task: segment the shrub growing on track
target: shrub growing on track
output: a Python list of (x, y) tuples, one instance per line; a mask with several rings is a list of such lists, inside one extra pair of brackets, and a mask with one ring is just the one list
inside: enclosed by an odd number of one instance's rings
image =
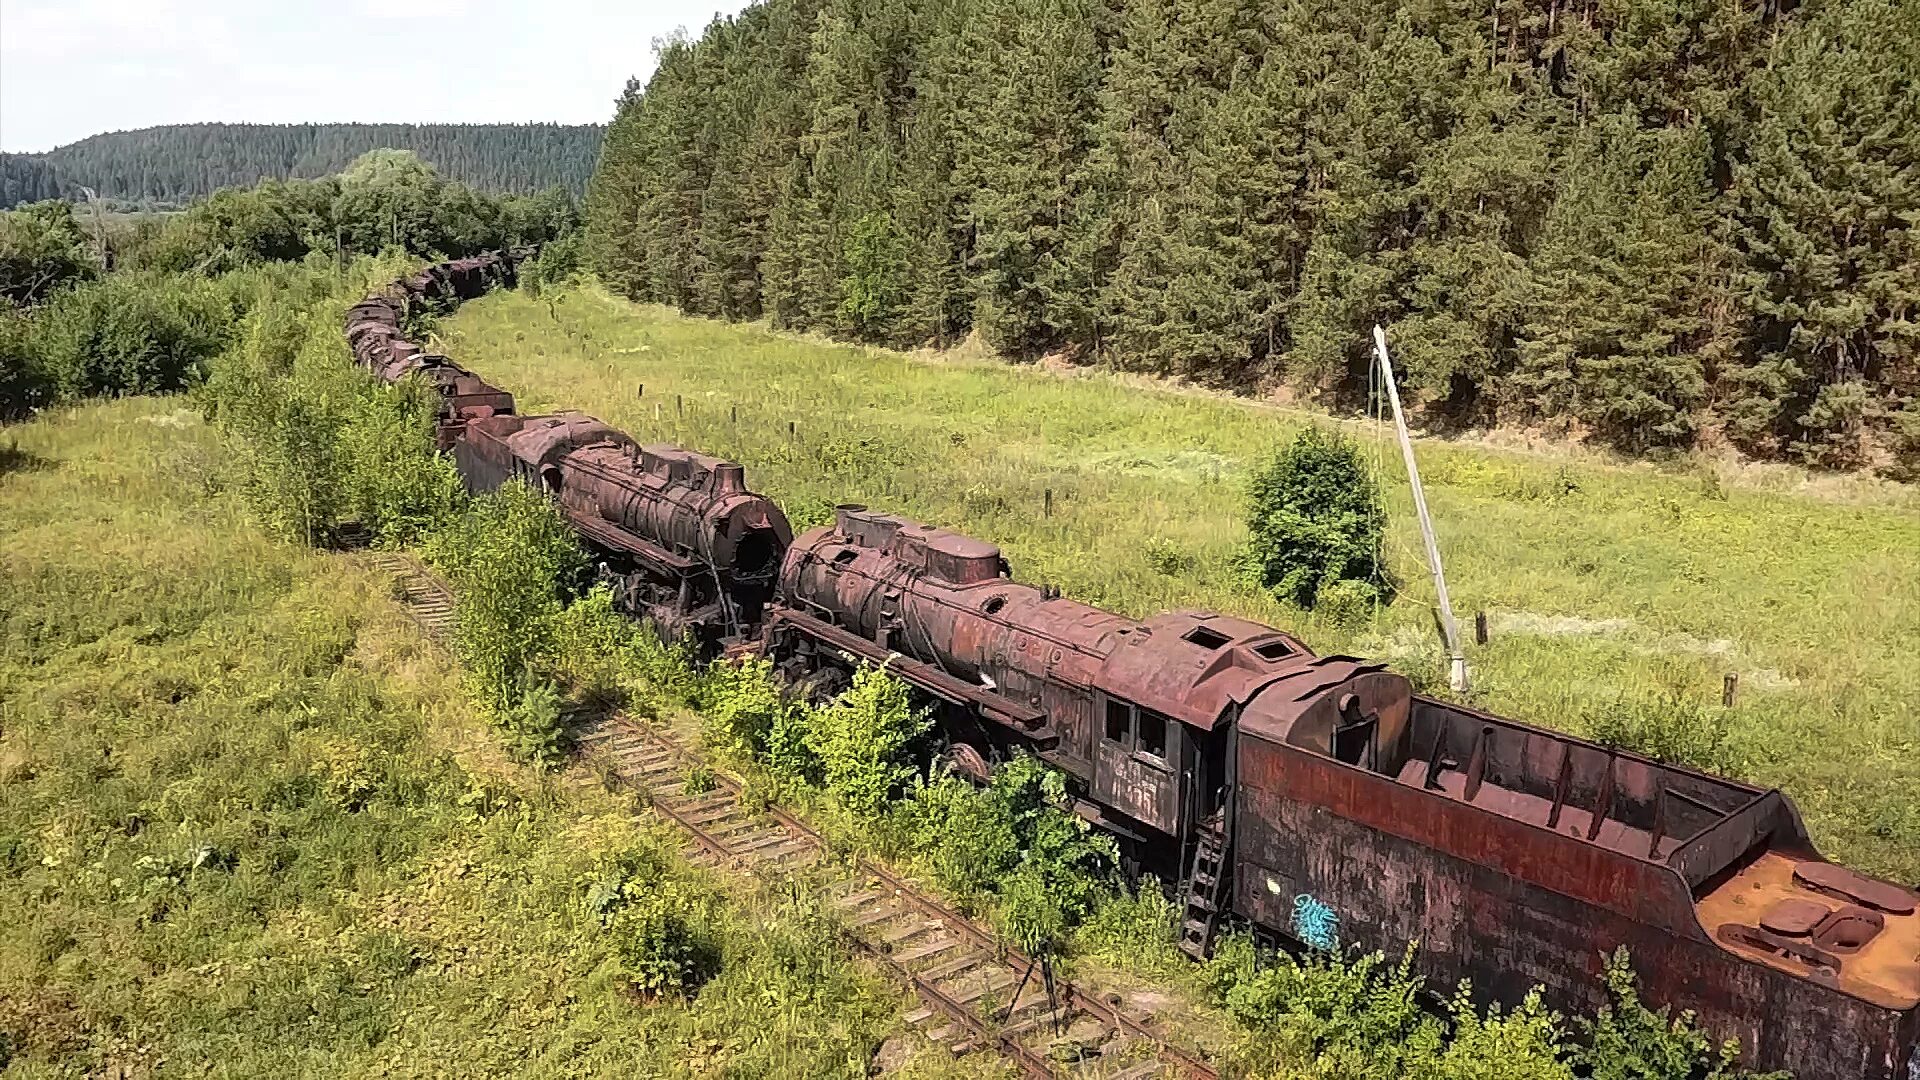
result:
[(435, 451), (431, 433), (435, 406), (434, 392), (422, 385), (385, 386), (353, 366), (339, 329), (348, 298), (363, 287), (359, 278), (380, 268), (364, 266), (351, 284), (341, 285), (330, 268), (268, 266), (229, 276), (222, 282), (230, 305), (245, 312), (234, 345), (216, 358), (198, 395), (205, 413), (226, 432), (238, 466), (238, 482), (259, 519), (281, 536), (315, 543), (346, 519), (360, 522), (386, 547), (412, 542), (447, 519), (464, 499), (453, 464)]
[(425, 541), (424, 554), (444, 573), (456, 592), (455, 647), (474, 697), (504, 725), (522, 753), (537, 760), (556, 761), (561, 751), (558, 708), (537, 707), (552, 693), (548, 686), (555, 660), (556, 631), (565, 609), (565, 591), (578, 575), (585, 560), (570, 529), (547, 498), (515, 479), (489, 495), (474, 500), (466, 511)]
[(873, 816), (914, 774), (913, 749), (931, 725), (927, 715), (912, 708), (907, 685), (879, 668), (863, 666), (855, 673), (851, 686), (829, 704), (810, 712), (804, 743), (819, 763), (824, 788), (852, 811), (863, 816)]
[(694, 702), (701, 712), (704, 741), (709, 748), (728, 754), (764, 759), (768, 756), (770, 737), (786, 712), (799, 706), (786, 700), (773, 679), (771, 663), (763, 658), (746, 657), (737, 663), (717, 662), (710, 667), (702, 680)]

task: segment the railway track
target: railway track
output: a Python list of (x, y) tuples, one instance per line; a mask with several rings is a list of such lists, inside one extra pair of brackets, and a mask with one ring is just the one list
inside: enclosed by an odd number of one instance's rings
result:
[[(883, 867), (864, 859), (849, 864), (831, 857), (823, 837), (779, 807), (753, 808), (734, 779), (710, 768), (688, 740), (660, 726), (617, 714), (595, 720), (577, 735), (583, 754), (600, 757), (616, 776), (646, 797), (654, 811), (688, 835), (690, 860), (760, 882), (775, 875), (804, 873), (823, 881), (823, 896), (852, 944), (918, 997), (922, 1005), (905, 1018), (917, 1034), (957, 1055), (992, 1052), (1029, 1077), (1092, 1080), (1215, 1079), (1217, 1073), (1200, 1058), (1168, 1043), (1142, 1018), (1065, 980), (1046, 980), (1030, 959), (997, 943), (992, 933)], [(396, 596), (426, 635), (445, 645), (452, 625), (452, 595), (445, 585), (405, 554), (367, 552), (365, 562), (397, 578)], [(690, 786), (690, 776), (713, 778)]]

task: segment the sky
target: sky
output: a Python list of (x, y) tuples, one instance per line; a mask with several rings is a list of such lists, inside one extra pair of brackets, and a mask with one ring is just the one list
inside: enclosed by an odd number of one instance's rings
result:
[(626, 79), (651, 74), (654, 40), (682, 29), (695, 38), (716, 14), (739, 11), (742, 0), (246, 0), (0, 0), (0, 151), (37, 152), (105, 131), (187, 122), (608, 122)]

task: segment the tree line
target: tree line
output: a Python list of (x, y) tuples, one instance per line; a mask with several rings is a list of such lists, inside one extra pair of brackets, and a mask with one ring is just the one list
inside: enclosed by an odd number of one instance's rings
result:
[(576, 196), (583, 192), (598, 155), (603, 128), (599, 125), (521, 124), (229, 124), (208, 123), (163, 126), (96, 135), (42, 154), (0, 154), (0, 209), (48, 199), (77, 197), (81, 186), (92, 188), (100, 197), (126, 203), (182, 205), (223, 188), (251, 186), (263, 179), (317, 178), (341, 172), (366, 151), (398, 147), (416, 153), (449, 179), (487, 192), (528, 194), (556, 186)]
[[(195, 383), (211, 357), (226, 347), (255, 295), (265, 289), (307, 279), (278, 265), (303, 260), (333, 276), (355, 256), (394, 252), (408, 257), (460, 257), (504, 246), (552, 242), (572, 235), (578, 220), (573, 200), (558, 188), (531, 195), (488, 195), (441, 176), (410, 152), (386, 149), (366, 153), (339, 175), (315, 180), (265, 181), (253, 187), (222, 190), (178, 213), (105, 226), (65, 201), (51, 200), (0, 213), (0, 421), (51, 403), (95, 396), (175, 391)], [(548, 262), (570, 258), (571, 242), (560, 242)]]
[(652, 80), (626, 88), (588, 194), (588, 244), (597, 271), (626, 294), (714, 317), (757, 318), (895, 346), (946, 345), (972, 332), (1014, 356), (1059, 355), (1246, 390), (1285, 386), (1351, 406), (1370, 393), (1370, 326), (1388, 325), (1408, 384), (1432, 424), (1533, 424), (1641, 453), (1708, 443), (1826, 466), (1920, 470), (1920, 343), (1912, 318), (1919, 291), (1920, 0), (1282, 0), (765, 0), (689, 39), (664, 42)]

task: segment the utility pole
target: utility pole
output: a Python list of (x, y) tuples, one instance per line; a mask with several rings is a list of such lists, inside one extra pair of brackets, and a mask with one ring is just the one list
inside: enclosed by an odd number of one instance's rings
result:
[(1457, 626), (1450, 603), (1439, 549), (1432, 525), (1388, 353), (1385, 330), (1376, 323), (1374, 334), (1377, 355), (1392, 409), (1428, 560), (1435, 582), (1445, 643), (1450, 659), (1449, 684), (1455, 692), (1464, 692), (1468, 687), (1466, 664)]

